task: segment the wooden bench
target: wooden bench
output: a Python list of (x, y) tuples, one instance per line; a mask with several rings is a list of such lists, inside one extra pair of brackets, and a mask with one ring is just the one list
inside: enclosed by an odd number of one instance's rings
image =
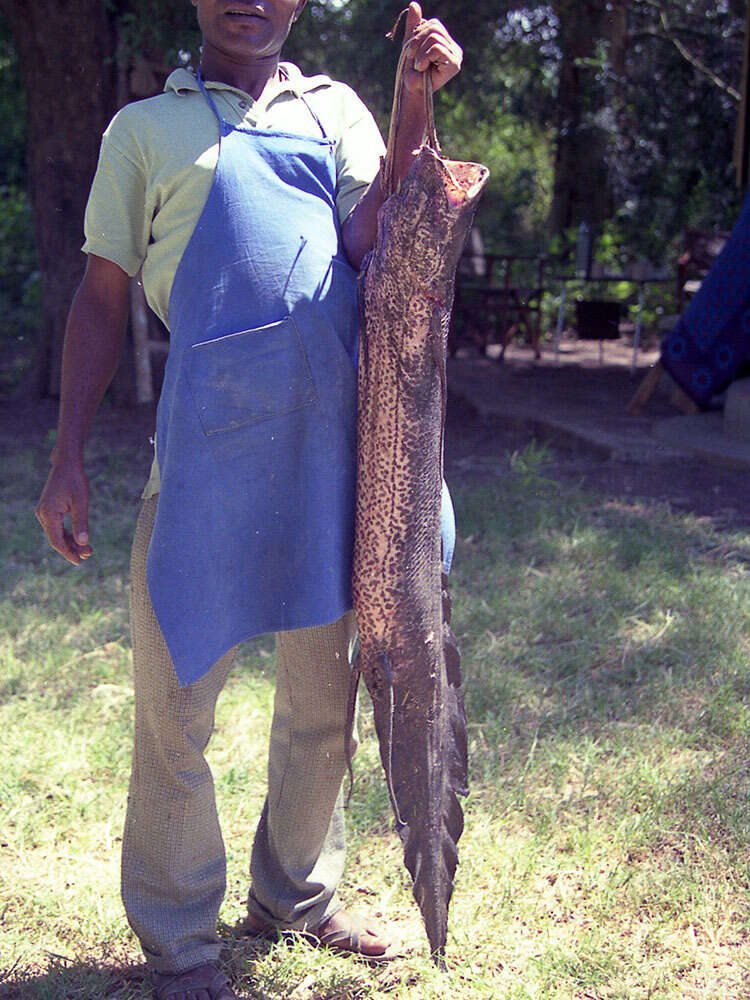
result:
[(449, 347), (452, 356), (460, 346), (470, 345), (476, 347), (486, 356), (490, 343), (501, 344), (500, 360), (504, 355), (506, 346), (521, 329), (533, 348), (535, 357), (540, 358), (541, 305), (544, 288), (545, 258), (519, 255), (468, 252), (461, 257), (457, 274), (455, 302)]

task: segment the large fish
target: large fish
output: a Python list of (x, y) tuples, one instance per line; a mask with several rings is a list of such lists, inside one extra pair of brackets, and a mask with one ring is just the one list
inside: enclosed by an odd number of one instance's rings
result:
[(405, 41), (398, 67), (389, 138), (381, 176), (387, 198), (379, 213), (377, 239), (360, 275), (361, 340), (359, 370), (357, 498), (353, 577), (353, 595), (361, 642), (358, 664), (372, 699), (380, 750), (394, 815), (433, 955), (439, 960), (446, 943), (448, 909), (457, 862), (457, 842), (463, 829), (463, 813), (457, 796), (467, 793), (467, 745), (458, 648), (449, 624), (450, 607), (445, 578), (441, 573), (441, 500), (443, 437), (446, 397), (445, 356), (456, 269), (488, 171), (483, 165), (442, 159), (435, 132), (430, 81), (425, 79), (427, 135), (398, 191), (393, 191), (393, 149), (400, 111), (403, 72), (408, 49)]

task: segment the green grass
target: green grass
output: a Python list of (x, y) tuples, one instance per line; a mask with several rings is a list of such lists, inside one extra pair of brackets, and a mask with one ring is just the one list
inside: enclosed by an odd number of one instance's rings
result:
[[(264, 793), (265, 748), (273, 696), (273, 645), (268, 638), (246, 645), (222, 696), (210, 751), (228, 856), (228, 890), (221, 917), (228, 965), (243, 996), (266, 1000), (505, 998), (509, 1000), (741, 1000), (750, 991), (750, 775), (747, 762), (750, 719), (748, 533), (715, 531), (709, 523), (655, 505), (609, 503), (545, 478), (545, 452), (531, 448), (510, 458), (507, 474), (491, 488), (465, 484), (455, 490), (460, 536), (453, 575), (454, 625), (462, 643), (473, 780), (451, 920), (447, 975), (428, 962), (388, 806), (367, 706), (350, 815), (350, 862), (341, 893), (347, 905), (401, 923), (420, 948), (389, 967), (375, 968), (310, 949), (304, 942), (258, 945), (237, 933), (247, 889), (248, 850)], [(147, 995), (140, 955), (119, 903), (119, 851), (129, 766), (132, 695), (127, 610), (128, 551), (143, 473), (126, 446), (110, 451), (95, 441), (91, 456), (93, 561), (76, 570), (46, 547), (31, 510), (47, 469), (41, 452), (22, 448), (5, 461), (4, 528), (0, 551), (5, 570), (0, 601), (0, 721), (6, 749), (0, 777), (0, 970), (0, 996), (55, 1000), (104, 997), (130, 1000)]]

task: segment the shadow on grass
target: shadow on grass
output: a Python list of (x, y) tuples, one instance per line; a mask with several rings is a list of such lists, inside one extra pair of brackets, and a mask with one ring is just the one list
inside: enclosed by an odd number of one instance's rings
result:
[[(585, 759), (584, 770), (609, 760), (642, 761), (639, 787), (655, 786), (653, 812), (665, 811), (670, 793), (675, 792), (669, 811), (677, 828), (703, 827), (710, 838), (740, 840), (747, 825), (741, 814), (748, 802), (737, 799), (737, 775), (731, 747), (742, 744), (749, 720), (745, 701), (750, 683), (744, 649), (748, 614), (747, 545), (744, 534), (722, 535), (704, 521), (673, 514), (664, 504), (599, 503), (594, 496), (557, 484), (543, 476), (543, 454), (528, 453), (495, 489), (456, 491), (461, 534), (454, 591), (454, 624), (462, 643), (467, 711), (474, 735), (473, 771), (477, 782), (496, 787), (499, 780), (519, 784), (523, 775), (553, 783)], [(714, 818), (711, 829), (701, 821), (706, 808)], [(676, 761), (685, 759), (680, 777), (671, 773)]]
[(145, 965), (119, 961), (115, 958), (104, 956), (99, 962), (92, 959), (70, 960), (51, 955), (49, 966), (43, 971), (30, 971), (14, 968), (0, 974), (0, 999), (5, 1000), (70, 1000), (75, 997), (84, 1000), (103, 998), (114, 1000), (140, 1000), (145, 997), (150, 997), (150, 981)]
[[(240, 923), (232, 928), (220, 922), (219, 929), (225, 945), (218, 966), (229, 977), (239, 1000), (277, 1000), (282, 996), (303, 996), (307, 1000), (360, 1000), (369, 993), (363, 977), (369, 967), (364, 963), (350, 965), (350, 972), (327, 967), (318, 978), (320, 963), (316, 960), (316, 972), (310, 972), (310, 945), (293, 935), (278, 941), (246, 936)], [(0, 972), (0, 1000), (136, 1000), (150, 1000), (153, 994), (152, 983), (146, 963), (134, 963), (114, 954), (104, 954), (100, 960), (91, 955), (81, 959), (70, 959), (52, 955), (48, 966), (44, 971), (15, 968)]]
[[(557, 702), (560, 715), (583, 724), (636, 716), (664, 721), (665, 706), (658, 703), (668, 683), (670, 694), (690, 698), (697, 682), (716, 688), (717, 674), (741, 696), (746, 689), (746, 671), (739, 669), (738, 654), (747, 617), (747, 587), (742, 578), (747, 552), (733, 540), (726, 543), (705, 524), (674, 517), (666, 507), (594, 505), (591, 497), (571, 489), (560, 492), (556, 484), (532, 470), (508, 478), (497, 491), (470, 491), (457, 502), (464, 535), (457, 558), (456, 623), (462, 632), (468, 693), (481, 720), (506, 715), (507, 699), (536, 701), (544, 691), (548, 702)], [(701, 724), (710, 728), (711, 719), (703, 712)]]

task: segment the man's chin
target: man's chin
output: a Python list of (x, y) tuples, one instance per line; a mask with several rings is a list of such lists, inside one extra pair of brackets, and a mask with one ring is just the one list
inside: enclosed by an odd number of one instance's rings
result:
[(280, 55), (280, 48), (272, 45), (253, 44), (249, 38), (235, 37), (222, 39), (220, 43), (214, 42), (207, 44), (204, 39), (204, 58), (209, 51), (216, 57), (227, 60), (240, 65), (246, 65), (263, 60), (269, 60)]

